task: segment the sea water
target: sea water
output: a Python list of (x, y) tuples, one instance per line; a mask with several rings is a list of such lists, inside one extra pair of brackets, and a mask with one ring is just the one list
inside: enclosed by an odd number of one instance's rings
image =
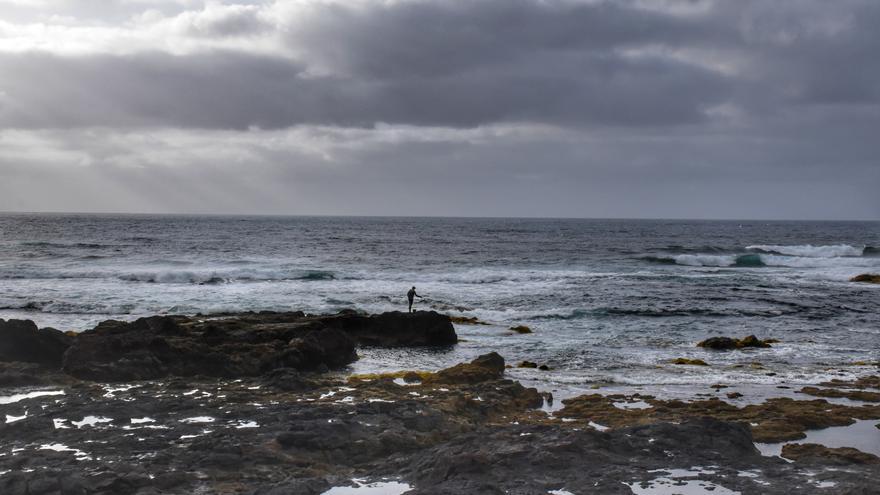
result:
[[(400, 369), (435, 369), (496, 350), (512, 363), (525, 359), (550, 366), (550, 371), (512, 369), (516, 378), (589, 389), (592, 384), (671, 387), (713, 383), (786, 385), (857, 376), (870, 368), (852, 363), (880, 361), (880, 285), (849, 282), (852, 275), (880, 272), (880, 222), (809, 222), (528, 219), (260, 217), (8, 214), (0, 216), (0, 318), (25, 318), (63, 330), (83, 331), (106, 319), (129, 320), (153, 314), (207, 314), (232, 311), (289, 310), (323, 313), (353, 308), (371, 313), (406, 309), (406, 291), (413, 285), (425, 299), (416, 299), (416, 308), (479, 318), (490, 326), (456, 325), (462, 344), (442, 350), (361, 349), (361, 359), (348, 369), (354, 372)], [(703, 338), (721, 335), (741, 337), (749, 334), (782, 340), (771, 348), (718, 354), (694, 347)], [(669, 360), (680, 357), (705, 359), (709, 367), (670, 365)], [(507, 330), (514, 325), (528, 325), (534, 333), (521, 335)]]

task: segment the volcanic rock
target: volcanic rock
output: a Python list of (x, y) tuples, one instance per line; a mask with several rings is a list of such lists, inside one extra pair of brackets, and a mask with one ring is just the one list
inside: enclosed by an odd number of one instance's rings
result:
[(727, 350), (747, 348), (768, 348), (772, 346), (767, 341), (763, 341), (752, 335), (740, 339), (736, 339), (728, 337), (713, 337), (705, 340), (698, 343), (697, 346), (716, 350)]
[(73, 338), (60, 331), (50, 328), (38, 329), (34, 321), (13, 319), (6, 321), (0, 318), (0, 361), (8, 362), (13, 361), (35, 363), (50, 367), (57, 368), (61, 366), (62, 356), (71, 343)]

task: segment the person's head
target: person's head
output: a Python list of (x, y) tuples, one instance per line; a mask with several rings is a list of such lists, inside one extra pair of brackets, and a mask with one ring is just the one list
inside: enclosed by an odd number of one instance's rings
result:
[(413, 285), (412, 290), (415, 290), (417, 288), (414, 286)]

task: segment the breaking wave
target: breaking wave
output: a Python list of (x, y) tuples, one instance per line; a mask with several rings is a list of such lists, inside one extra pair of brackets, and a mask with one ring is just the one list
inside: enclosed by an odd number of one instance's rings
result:
[[(65, 270), (51, 271), (0, 270), (0, 279), (22, 280), (27, 279), (45, 280), (88, 279), (115, 279), (127, 282), (166, 284), (187, 284), (210, 285), (240, 282), (286, 281), (330, 281), (339, 278), (335, 272), (320, 270), (244, 270), (203, 270), (199, 271), (179, 270), (137, 271), (123, 272), (94, 270), (90, 271)], [(348, 276), (343, 278), (350, 280), (358, 278)]]
[(843, 244), (836, 245), (826, 245), (822, 246), (806, 245), (795, 245), (791, 246), (777, 245), (755, 245), (747, 246), (746, 250), (762, 253), (779, 255), (818, 258), (855, 257), (862, 257), (869, 249), (876, 253), (877, 249), (870, 247), (859, 247)]
[(761, 255), (755, 254), (729, 255), (689, 254), (671, 256), (646, 256), (641, 259), (654, 263), (674, 265), (696, 266), (719, 267), (758, 267), (767, 266)]

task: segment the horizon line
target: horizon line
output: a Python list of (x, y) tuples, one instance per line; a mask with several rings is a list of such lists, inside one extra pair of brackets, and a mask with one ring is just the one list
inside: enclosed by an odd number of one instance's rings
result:
[(873, 223), (880, 222), (880, 218), (876, 219), (859, 218), (855, 219), (823, 218), (745, 218), (723, 217), (716, 218), (680, 217), (609, 217), (569, 216), (488, 216), (466, 215), (384, 215), (330, 214), (261, 213), (195, 212), (119, 212), (97, 211), (0, 211), (0, 216), (13, 215), (32, 215), (133, 216), (196, 217), (257, 217), (280, 218), (370, 218), (377, 219), (382, 218), (405, 219), (482, 219), (491, 220), (495, 219), (526, 220), (608, 220), (621, 221), (625, 220), (638, 221), (695, 221), (754, 222), (860, 222)]

